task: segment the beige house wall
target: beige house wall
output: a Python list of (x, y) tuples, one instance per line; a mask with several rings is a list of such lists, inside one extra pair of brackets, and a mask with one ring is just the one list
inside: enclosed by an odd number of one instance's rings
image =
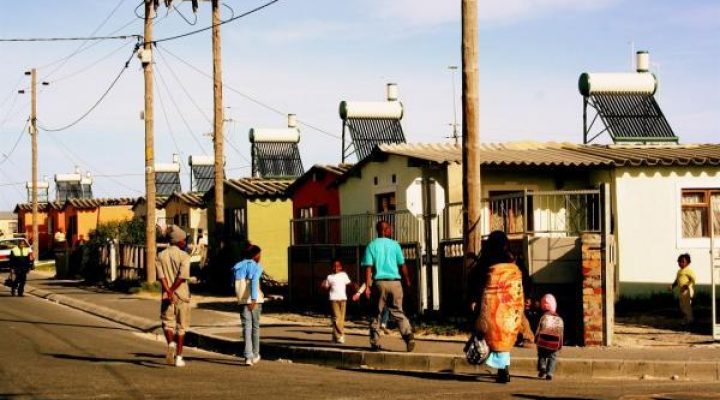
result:
[(692, 265), (700, 285), (710, 284), (710, 272), (709, 239), (687, 239), (682, 237), (681, 202), (681, 189), (704, 188), (720, 188), (720, 167), (702, 168), (644, 167), (646, 168), (621, 168), (616, 171), (614, 202), (614, 221), (617, 240), (617, 256), (621, 295), (630, 296), (645, 294), (656, 291), (666, 291), (669, 284), (674, 280), (677, 269), (676, 259), (680, 253), (689, 253), (692, 258)]

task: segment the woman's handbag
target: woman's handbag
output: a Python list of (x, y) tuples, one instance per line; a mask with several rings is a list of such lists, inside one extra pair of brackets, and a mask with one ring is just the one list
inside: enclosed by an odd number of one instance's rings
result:
[(473, 333), (465, 344), (464, 349), (465, 355), (467, 360), (469, 364), (476, 365), (480, 365), (484, 363), (489, 356), (490, 350), (484, 338), (480, 337), (477, 333)]
[(4, 282), (4, 286), (11, 288), (13, 288), (15, 287), (15, 283), (13, 279), (9, 277), (7, 278), (6, 278)]

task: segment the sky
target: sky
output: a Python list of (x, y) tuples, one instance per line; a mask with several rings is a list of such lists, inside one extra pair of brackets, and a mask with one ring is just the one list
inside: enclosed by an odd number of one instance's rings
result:
[[(449, 142), (454, 115), (453, 94), (460, 122), (461, 86), (459, 70), (454, 80), (449, 66), (461, 64), (460, 0), (282, 0), (262, 10), (222, 26), (222, 39), (227, 175), (233, 178), (249, 176), (249, 128), (285, 128), (287, 112), (295, 113), (302, 123), (300, 149), (306, 170), (313, 164), (340, 163), (342, 124), (337, 110), (341, 101), (383, 101), (387, 82), (397, 83), (405, 111), (402, 123), (408, 142)], [(479, 17), (480, 136), (483, 143), (526, 140), (582, 142), (582, 98), (576, 87), (581, 72), (631, 72), (634, 49), (650, 51), (651, 69), (659, 79), (658, 101), (681, 143), (718, 143), (720, 131), (720, 2), (713, 0), (480, 0)], [(50, 83), (38, 89), (38, 121), (42, 128), (64, 127), (84, 114), (124, 69), (111, 91), (88, 116), (70, 128), (59, 132), (39, 131), (39, 177), (72, 172), (76, 168), (93, 173), (95, 197), (141, 196), (144, 192), (143, 71), (137, 58), (130, 58), (136, 39), (89, 42), (0, 42), (0, 210), (9, 210), (26, 199), (25, 184), (31, 175), (30, 136), (21, 133), (29, 115), (30, 95), (16, 93), (30, 84), (23, 71), (37, 67), (39, 81)], [(174, 153), (181, 154), (183, 188), (188, 189), (187, 156), (212, 154), (212, 58), (210, 33), (206, 32), (160, 43), (155, 54), (155, 162), (170, 162)], [(47, 0), (17, 1), (1, 0), (0, 5), (0, 38), (76, 37), (142, 34), (142, 20), (134, 15), (140, 0)], [(173, 0), (177, 10), (160, 9), (155, 22), (155, 40), (209, 26), (211, 16), (210, 4), (202, 1), (195, 17), (188, 2)], [(224, 19), (264, 4), (267, 0), (225, 0)]]

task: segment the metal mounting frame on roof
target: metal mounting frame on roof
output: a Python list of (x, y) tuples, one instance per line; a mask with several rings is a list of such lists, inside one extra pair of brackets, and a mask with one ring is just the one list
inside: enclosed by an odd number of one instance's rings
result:
[(304, 170), (297, 142), (251, 142), (252, 173), (252, 177), (273, 178), (296, 177), (303, 175)]
[[(403, 130), (399, 119), (365, 118), (348, 118), (343, 120), (342, 149), (342, 162), (344, 163), (352, 154), (356, 155), (358, 162), (371, 154), (374, 148), (381, 144), (405, 143), (406, 142)], [(347, 131), (350, 136), (350, 141), (346, 142)]]
[[(669, 142), (678, 143), (678, 138), (674, 133), (653, 95), (644, 93), (595, 93), (583, 98), (583, 139), (585, 144), (590, 143), (603, 134), (607, 132), (615, 143), (622, 142), (648, 143)], [(593, 133), (593, 128), (599, 117), (605, 128)], [(587, 112), (588, 107), (595, 109), (595, 114), (589, 124)]]

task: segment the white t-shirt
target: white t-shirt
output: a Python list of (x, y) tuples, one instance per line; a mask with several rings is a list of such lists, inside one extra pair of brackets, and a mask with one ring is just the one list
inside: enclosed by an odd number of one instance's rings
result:
[(350, 279), (347, 274), (343, 271), (328, 275), (328, 277), (326, 278), (329, 285), (329, 300), (334, 301), (347, 300), (346, 290), (346, 286), (351, 283)]

